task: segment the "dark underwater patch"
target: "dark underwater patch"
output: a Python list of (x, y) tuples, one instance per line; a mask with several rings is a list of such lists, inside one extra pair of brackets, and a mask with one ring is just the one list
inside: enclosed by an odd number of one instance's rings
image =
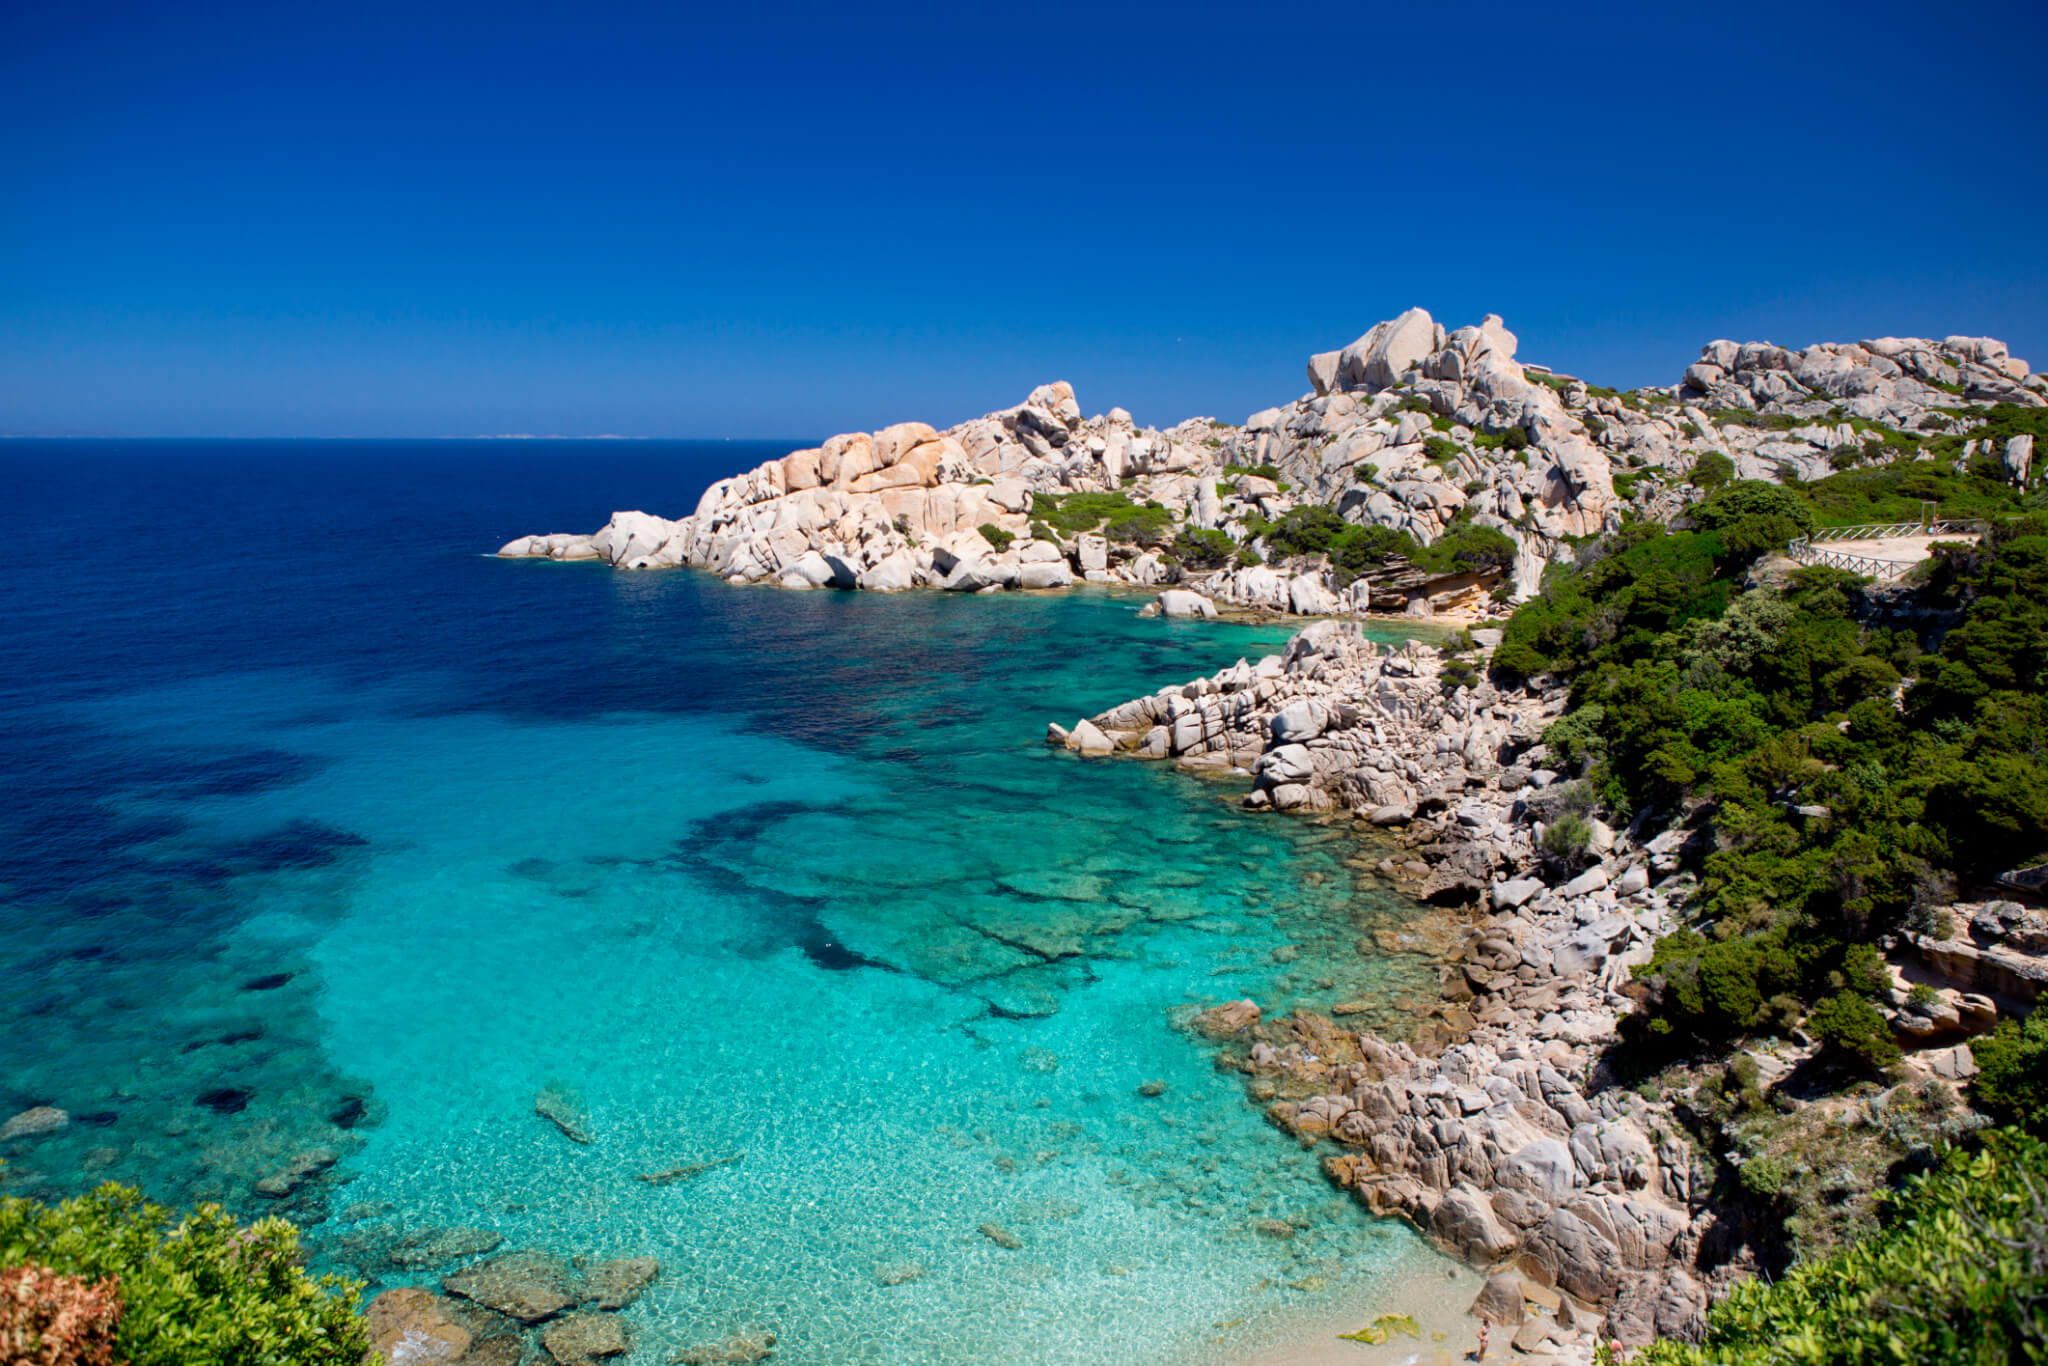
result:
[(241, 1088), (215, 1088), (201, 1093), (195, 1099), (195, 1104), (223, 1115), (235, 1114), (243, 1111), (253, 1097), (253, 1091)]
[(226, 846), (220, 852), (220, 860), (241, 872), (315, 868), (332, 864), (344, 850), (367, 847), (368, 841), (355, 833), (305, 819), (295, 819), (261, 835)]

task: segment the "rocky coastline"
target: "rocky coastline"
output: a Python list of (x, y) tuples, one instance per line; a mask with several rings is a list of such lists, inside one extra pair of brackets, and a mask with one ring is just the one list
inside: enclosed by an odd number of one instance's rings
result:
[[(1634, 1346), (1658, 1337), (1698, 1339), (1710, 1297), (1760, 1269), (1750, 1229), (1715, 1200), (1715, 1159), (1688, 1136), (1692, 1094), (1626, 1089), (1607, 1069), (1621, 1021), (1646, 999), (1633, 970), (1649, 962), (1657, 939), (1679, 928), (1704, 830), (1641, 820), (1621, 831), (1587, 818), (1584, 850), (1562, 859), (1545, 846), (1549, 826), (1584, 805), (1580, 786), (1551, 767), (1542, 733), (1567, 704), (1562, 687), (1497, 687), (1453, 652), (1418, 643), (1378, 646), (1354, 623), (1319, 621), (1298, 632), (1280, 652), (1127, 702), (1069, 726), (1049, 723), (1046, 741), (1090, 758), (1122, 756), (1251, 778), (1243, 807), (1392, 828), (1401, 847), (1378, 866), (1414, 897), (1457, 908), (1462, 929), (1443, 969), (1441, 995), (1403, 1040), (1345, 1027), (1343, 1009), (1269, 1016), (1250, 999), (1217, 1006), (1191, 1021), (1277, 1127), (1322, 1150), (1325, 1176), (1377, 1212), (1399, 1216), (1488, 1277), (1470, 1312), (1504, 1329), (1522, 1354), (1587, 1362), (1601, 1340)], [(1914, 937), (1895, 954), (1892, 1029), (1908, 1046), (1898, 1090), (1931, 1084), (1948, 1094), (1976, 1071), (1967, 1040), (2031, 1005), (2048, 979), (2048, 919), (2010, 903), (1957, 904), (1947, 933)], [(1814, 1055), (1809, 1042), (1748, 1060), (1780, 1078)], [(1499, 633), (1475, 630), (1472, 652), (1483, 660)]]
[(1279, 654), (1117, 706), (1070, 729), (1053, 724), (1047, 740), (1082, 752), (1169, 759), (1192, 771), (1238, 770), (1254, 778), (1246, 808), (1336, 814), (1400, 830), (1404, 849), (1380, 865), (1420, 898), (1469, 908), (1443, 994), (1409, 1040), (1394, 1041), (1306, 1011), (1270, 1019), (1250, 1000), (1217, 1007), (1196, 1020), (1274, 1123), (1307, 1143), (1335, 1145), (1324, 1172), (1377, 1212), (1401, 1215), (1452, 1253), (1494, 1271), (1473, 1308), (1537, 1349), (1589, 1357), (1596, 1334), (1629, 1343), (1698, 1330), (1708, 1289), (1696, 1266), (1714, 1223), (1691, 1149), (1670, 1111), (1631, 1092), (1587, 1086), (1629, 1000), (1630, 970), (1674, 924), (1672, 900), (1684, 894), (1669, 841), (1594, 826), (1594, 856), (1581, 870), (1547, 867), (1540, 853), (1546, 821), (1566, 809), (1571, 786), (1544, 766), (1543, 728), (1563, 709), (1562, 693), (1444, 683), (1445, 654), (1430, 646), (1379, 647), (1352, 624), (1321, 621), (1298, 633)]

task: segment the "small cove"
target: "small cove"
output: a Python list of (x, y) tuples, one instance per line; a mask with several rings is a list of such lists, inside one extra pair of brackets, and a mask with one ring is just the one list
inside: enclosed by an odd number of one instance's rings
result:
[[(96, 1119), (9, 1157), (8, 1189), (56, 1195), (113, 1176), (171, 1202), (217, 1197), (256, 1213), (250, 1182), (315, 1138), (335, 1147), (334, 1170), (289, 1199), (321, 1266), (393, 1286), (423, 1279), (389, 1255), (404, 1235), (457, 1226), (568, 1254), (659, 1257), (665, 1275), (631, 1311), (645, 1360), (739, 1331), (775, 1331), (787, 1362), (1178, 1361), (1248, 1351), (1290, 1316), (1315, 1315), (1434, 1262), (1416, 1238), (1344, 1201), (1173, 1021), (1194, 1008), (1249, 994), (1272, 1010), (1373, 998), (1391, 1017), (1433, 978), (1428, 963), (1374, 947), (1415, 910), (1356, 866), (1349, 832), (1234, 811), (1231, 786), (1133, 763), (1085, 763), (1040, 743), (1044, 726), (1278, 647), (1285, 627), (1138, 621), (1133, 599), (1095, 591), (996, 600), (736, 591), (697, 575), (494, 562), (473, 553), (521, 527), (595, 525), (611, 506), (684, 505), (702, 481), (759, 456), (730, 446), (509, 451), (464, 443), (178, 448), (153, 443), (90, 452), (23, 445), (9, 460), (41, 461), (42, 535), (59, 545), (101, 460), (162, 488), (129, 509), (138, 556), (17, 577), (7, 590), (27, 671), (1, 694), (29, 799), (8, 799), (9, 834), (43, 829), (7, 866), (5, 1102), (49, 1102)], [(554, 1084), (579, 1096), (594, 1142), (575, 1145), (533, 1111), (536, 1091)], [(274, 561), (237, 529), (300, 519), (320, 535), (300, 556)], [(204, 564), (176, 558), (170, 529), (224, 549)], [(737, 1157), (668, 1186), (638, 1176)]]

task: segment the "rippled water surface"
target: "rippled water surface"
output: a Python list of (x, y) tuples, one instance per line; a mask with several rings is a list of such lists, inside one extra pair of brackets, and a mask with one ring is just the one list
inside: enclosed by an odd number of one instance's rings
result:
[[(1373, 998), (1391, 1015), (1426, 976), (1420, 961), (1359, 951), (1411, 912), (1360, 874), (1348, 834), (1236, 811), (1233, 785), (1048, 751), (1043, 726), (1277, 647), (1284, 629), (1137, 620), (1135, 600), (1102, 591), (992, 599), (735, 590), (698, 575), (498, 561), (477, 554), (520, 532), (594, 529), (614, 507), (684, 510), (704, 483), (787, 445), (418, 443), (8, 443), (0, 473), (19, 496), (0, 632), (0, 1116), (47, 1103), (75, 1116), (63, 1132), (4, 1145), (4, 1191), (54, 1197), (115, 1177), (173, 1203), (208, 1198), (304, 1221), (317, 1263), (383, 1285), (419, 1283), (448, 1268), (405, 1242), (460, 1227), (571, 1255), (659, 1257), (665, 1274), (631, 1311), (644, 1360), (743, 1330), (773, 1330), (788, 1363), (1166, 1362), (1245, 1349), (1283, 1314), (1323, 1311), (1427, 1258), (1408, 1234), (1360, 1214), (1316, 1178), (1315, 1157), (1267, 1126), (1175, 1021), (1197, 1007), (1250, 993), (1271, 1009)], [(295, 1156), (324, 1149), (339, 1161), (286, 1195), (258, 1194)], [(591, 1141), (579, 1145), (534, 1111), (539, 1092), (565, 1097)], [(663, 1185), (637, 1178), (710, 1164)]]

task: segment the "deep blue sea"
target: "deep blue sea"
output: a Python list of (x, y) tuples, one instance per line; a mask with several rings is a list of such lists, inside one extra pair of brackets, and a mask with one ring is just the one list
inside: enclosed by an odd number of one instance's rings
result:
[[(174, 1205), (205, 1199), (300, 1220), (317, 1267), (397, 1286), (450, 1269), (407, 1244), (458, 1227), (569, 1255), (658, 1257), (664, 1276), (633, 1310), (639, 1360), (747, 1329), (776, 1332), (779, 1363), (1137, 1363), (1233, 1358), (1431, 1262), (1414, 1237), (1343, 1200), (1176, 1023), (1195, 1008), (1250, 994), (1270, 1010), (1370, 997), (1394, 1020), (1431, 968), (1375, 946), (1416, 911), (1362, 871), (1375, 859), (1349, 831), (1239, 812), (1236, 785), (1048, 750), (1043, 727), (1278, 647), (1285, 629), (1139, 620), (1139, 599), (1102, 590), (991, 598), (734, 589), (700, 574), (494, 560), (487, 552), (518, 533), (595, 530), (615, 508), (684, 513), (705, 485), (795, 443), (0, 442), (8, 538), (0, 601), (0, 1118), (46, 1103), (74, 1116), (67, 1130), (1, 1145), (0, 1192), (54, 1198), (117, 1178)], [(340, 1160), (285, 1197), (256, 1194), (292, 1157), (325, 1148)], [(574, 1144), (534, 1109), (544, 1087), (576, 1098), (593, 1141)], [(665, 1186), (637, 1176), (723, 1161)]]

